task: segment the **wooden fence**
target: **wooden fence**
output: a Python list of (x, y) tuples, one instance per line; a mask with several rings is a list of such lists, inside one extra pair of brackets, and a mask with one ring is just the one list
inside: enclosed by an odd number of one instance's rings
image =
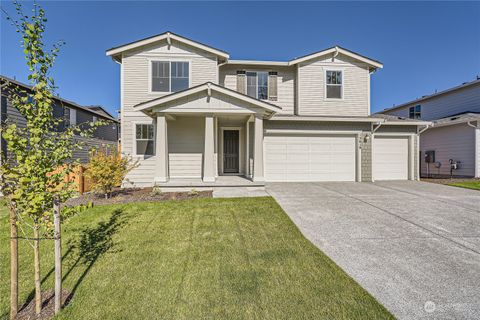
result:
[(73, 180), (73, 186), (76, 190), (78, 193), (82, 194), (85, 192), (91, 191), (91, 184), (90, 180), (86, 177), (84, 173), (85, 171), (85, 166), (83, 165), (78, 165), (69, 175), (65, 177), (65, 182), (72, 182)]

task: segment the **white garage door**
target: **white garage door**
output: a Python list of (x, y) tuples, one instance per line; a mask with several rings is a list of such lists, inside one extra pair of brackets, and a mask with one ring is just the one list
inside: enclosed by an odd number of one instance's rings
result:
[(382, 137), (376, 136), (373, 140), (373, 176), (374, 180), (404, 180), (408, 179), (408, 137)]
[(267, 181), (355, 181), (356, 163), (356, 156), (355, 152), (356, 148), (355, 136), (339, 135), (323, 135), (309, 136), (301, 135), (273, 135), (265, 137), (265, 173)]

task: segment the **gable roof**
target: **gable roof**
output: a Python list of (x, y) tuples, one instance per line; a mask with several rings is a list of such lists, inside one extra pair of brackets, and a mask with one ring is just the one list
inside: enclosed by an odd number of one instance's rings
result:
[(106, 50), (106, 55), (111, 57), (117, 61), (121, 61), (121, 53), (154, 43), (165, 40), (169, 41), (174, 40), (188, 45), (197, 48), (214, 54), (223, 58), (228, 59), (230, 55), (226, 52), (187, 38), (176, 34), (169, 31), (149, 37), (132, 42)]
[[(114, 122), (119, 123), (119, 121), (108, 113), (108, 115), (98, 111), (85, 106), (80, 105), (72, 101), (62, 98), (58, 96), (53, 96), (53, 99), (60, 103), (64, 104), (68, 107), (75, 109), (79, 109), (95, 115), (96, 116), (107, 119)], [(28, 90), (32, 90), (32, 86), (26, 84), (21, 82), (2, 75), (0, 75), (0, 84), (4, 85), (5, 84), (11, 83), (24, 89)], [(2, 95), (5, 90), (6, 89), (2, 88)]]
[(460, 85), (429, 95), (426, 95), (422, 97), (393, 107), (387, 108), (381, 111), (379, 111), (379, 113), (383, 113), (398, 109), (412, 104), (416, 104), (423, 101), (442, 95), (455, 92), (464, 88), (478, 84), (480, 84), (480, 78), (476, 78), (478, 79), (468, 82), (466, 82)]
[(167, 103), (190, 95), (204, 91), (206, 90), (208, 95), (212, 91), (232, 97), (257, 106), (264, 109), (269, 113), (275, 113), (281, 110), (281, 107), (264, 101), (253, 98), (249, 96), (227, 88), (218, 85), (211, 82), (206, 83), (177, 92), (157, 98), (143, 102), (134, 106), (134, 109), (140, 111), (146, 110), (152, 108), (161, 104)]
[(313, 59), (326, 55), (331, 54), (337, 54), (339, 53), (350, 57), (365, 63), (374, 68), (371, 69), (383, 68), (383, 64), (380, 62), (346, 49), (339, 46), (335, 46), (330, 48), (303, 56), (289, 61), (288, 64), (293, 65), (307, 61)]

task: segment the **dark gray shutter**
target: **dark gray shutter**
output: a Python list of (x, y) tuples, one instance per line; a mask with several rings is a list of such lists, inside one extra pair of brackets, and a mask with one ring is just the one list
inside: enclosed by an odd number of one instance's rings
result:
[(277, 101), (278, 97), (278, 93), (277, 76), (277, 72), (269, 72), (268, 81), (268, 100), (273, 101)]
[(237, 71), (237, 83), (236, 88), (237, 86), (237, 91), (243, 94), (246, 94), (246, 75), (245, 71)]

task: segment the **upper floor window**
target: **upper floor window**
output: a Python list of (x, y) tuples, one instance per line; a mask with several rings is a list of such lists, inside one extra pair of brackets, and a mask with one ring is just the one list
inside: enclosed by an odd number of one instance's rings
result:
[[(265, 71), (254, 72), (248, 71), (250, 72), (237, 71), (237, 90), (240, 92), (257, 99), (264, 100), (277, 100), (277, 72), (263, 72)], [(246, 74), (246, 88), (244, 87), (243, 82), (245, 78)]]
[(409, 108), (409, 118), (412, 119), (420, 119), (421, 117), (421, 105), (417, 105)]
[(173, 61), (152, 61), (152, 69), (151, 92), (176, 92), (188, 89), (189, 85), (189, 62)]
[(154, 155), (154, 126), (151, 124), (136, 124), (136, 153), (138, 155)]
[(326, 98), (329, 99), (342, 99), (343, 97), (343, 87), (342, 89), (343, 83), (343, 72), (341, 71), (335, 71), (327, 70), (326, 73)]

